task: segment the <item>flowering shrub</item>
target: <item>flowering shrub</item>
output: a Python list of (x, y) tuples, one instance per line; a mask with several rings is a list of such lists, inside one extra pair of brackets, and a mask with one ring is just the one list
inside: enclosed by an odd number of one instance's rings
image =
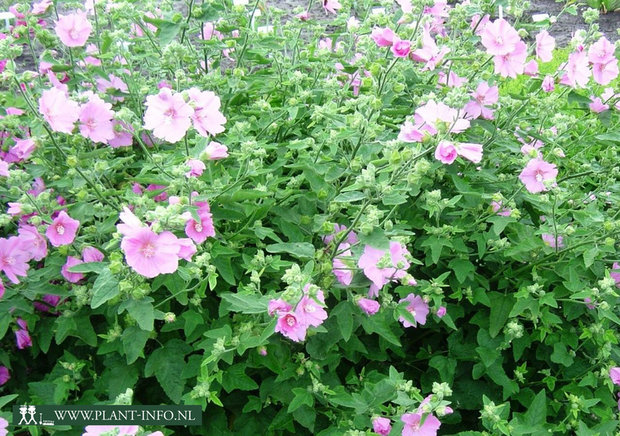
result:
[[(193, 404), (204, 409), (203, 428), (187, 427), (187, 434), (441, 435), (612, 434), (618, 423), (620, 368), (618, 286), (620, 96), (616, 45), (598, 31), (596, 10), (584, 12), (590, 30), (578, 32), (567, 47), (558, 47), (548, 30), (556, 17), (528, 24), (520, 2), (397, 0), (326, 0), (288, 13), (267, 1), (190, 1), (181, 9), (173, 2), (88, 1), (59, 4), (46, 0), (12, 6), (16, 21), (0, 42), (3, 91), (0, 195), (7, 212), (0, 216), (0, 339), (0, 404)], [(128, 435), (171, 435), (180, 429), (125, 426), (113, 430)], [(82, 434), (105, 435), (109, 427), (87, 426)], [(53, 427), (54, 434), (77, 434), (67, 428)]]

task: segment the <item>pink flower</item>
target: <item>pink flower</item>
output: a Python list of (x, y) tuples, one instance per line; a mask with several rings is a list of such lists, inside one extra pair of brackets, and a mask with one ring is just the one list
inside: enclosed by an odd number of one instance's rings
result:
[(19, 227), (18, 232), (22, 250), (26, 252), (30, 258), (39, 261), (47, 256), (47, 241), (38, 231), (36, 227), (29, 225), (23, 225)]
[(481, 82), (477, 87), (476, 91), (471, 94), (474, 99), (467, 103), (464, 108), (465, 112), (465, 117), (475, 119), (481, 116), (485, 119), (493, 119), (493, 110), (489, 109), (487, 106), (494, 104), (498, 101), (499, 95), (497, 86), (490, 86), (485, 82)]
[(529, 76), (534, 77), (538, 75), (539, 69), (538, 64), (536, 60), (533, 59), (524, 65), (524, 74), (528, 75)]
[(546, 233), (541, 235), (543, 241), (545, 245), (549, 246), (552, 248), (563, 248), (564, 246), (563, 241), (563, 237), (559, 235), (557, 235), (557, 245), (556, 242), (556, 237), (552, 234), (548, 234)]
[(83, 263), (81, 260), (72, 256), (68, 256), (66, 262), (61, 269), (61, 273), (64, 278), (71, 283), (76, 283), (84, 278), (84, 274), (80, 273), (74, 273), (69, 271), (70, 267)]
[(2, 299), (5, 293), (5, 287), (3, 282), (1, 278), (0, 279), (0, 299)]
[[(334, 224), (334, 233), (333, 233), (322, 238), (323, 242), (327, 245), (335, 239), (338, 241), (342, 235), (342, 232), (346, 231), (347, 227), (343, 225), (338, 224)], [(352, 231), (347, 233), (347, 236), (344, 242), (352, 245), (357, 243), (359, 240), (356, 233)]]
[(84, 247), (82, 250), (82, 257), (83, 261), (88, 263), (93, 262), (99, 262), (103, 261), (104, 257), (103, 253), (97, 249), (93, 247), (87, 246), (89, 247)]
[(7, 177), (9, 177), (9, 164), (3, 160), (0, 159), (0, 176)]
[(30, 336), (28, 330), (24, 329), (20, 329), (16, 331), (15, 330), (16, 344), (18, 349), (23, 349), (28, 347), (32, 347), (32, 341)]
[(383, 436), (387, 436), (391, 430), (391, 421), (387, 418), (381, 417), (377, 417), (372, 420), (374, 434), (375, 433)]
[(181, 94), (175, 94), (168, 88), (161, 88), (158, 95), (151, 95), (146, 98), (146, 103), (147, 109), (144, 116), (144, 128), (152, 130), (155, 137), (165, 140), (171, 143), (176, 143), (185, 135), (191, 124), (191, 118), (194, 113), (194, 111), (184, 100)]
[(181, 245), (177, 237), (171, 233), (167, 231), (157, 234), (149, 228), (142, 227), (131, 231), (129, 235), (124, 237), (121, 242), (121, 248), (125, 254), (127, 264), (139, 274), (150, 279), (161, 274), (165, 274), (174, 273), (178, 267), (179, 253), (181, 249)]
[(555, 47), (555, 39), (545, 30), (543, 30), (536, 35), (536, 45), (535, 49), (536, 55), (542, 62), (548, 62), (552, 60), (553, 55), (552, 53)]
[(556, 165), (547, 162), (538, 158), (530, 160), (519, 176), (520, 179), (530, 193), (537, 193), (548, 190), (544, 182), (552, 181), (557, 177), (558, 171)]
[(391, 48), (393, 55), (397, 57), (404, 58), (408, 56), (411, 49), (411, 42), (407, 40), (402, 40), (398, 39), (394, 41), (394, 42)]
[(447, 311), (446, 307), (442, 306), (440, 306), (437, 311), (436, 314), (439, 318), (443, 318), (446, 315)]
[(14, 138), (15, 144), (9, 151), (4, 158), (5, 161), (9, 163), (18, 162), (22, 162), (28, 159), (34, 151), (36, 146), (35, 142), (30, 138), (22, 139)]
[(491, 204), (492, 209), (497, 215), (502, 216), (510, 216), (512, 210), (504, 207), (503, 206), (501, 202), (492, 201)]
[(22, 213), (21, 204), (22, 203), (11, 202), (6, 203), (9, 207), (7, 210), (7, 214), (14, 216)]
[(178, 254), (179, 258), (183, 259), (187, 261), (191, 261), (192, 257), (196, 253), (197, 249), (195, 245), (191, 239), (187, 238), (179, 238), (178, 241), (180, 245), (180, 249)]
[(45, 190), (45, 184), (42, 178), (38, 177), (36, 177), (33, 182), (32, 187), (32, 188), (27, 192), (35, 197), (36, 197)]
[(582, 88), (587, 85), (591, 73), (588, 66), (588, 62), (585, 51), (577, 51), (570, 54), (568, 61), (561, 69), (564, 69), (565, 73), (560, 79), (560, 83), (574, 88), (580, 87)]
[(98, 96), (90, 93), (88, 102), (80, 106), (80, 112), (79, 119), (80, 123), (79, 127), (81, 135), (95, 142), (100, 142), (105, 143), (115, 138), (113, 121), (114, 113), (111, 109), (112, 105), (104, 101)]
[(212, 219), (212, 215), (208, 209), (202, 208), (197, 211), (201, 222), (197, 222), (190, 214), (184, 215), (187, 220), (185, 230), (186, 235), (198, 244), (202, 243), (209, 237), (215, 237), (215, 231)]
[(28, 262), (30, 259), (29, 253), (23, 250), (23, 241), (18, 237), (13, 236), (7, 239), (5, 238), (0, 238), (0, 270), (4, 272), (7, 277), (11, 282), (16, 284), (20, 282), (17, 276), (27, 276), (26, 272), (29, 268)]
[(601, 99), (602, 98), (595, 97), (591, 97), (591, 102), (589, 105), (590, 110), (596, 113), (600, 113), (609, 109), (609, 105), (603, 103)]
[[(360, 298), (357, 302), (358, 306), (367, 314), (369, 315), (373, 315), (378, 312), (380, 308), (380, 304), (376, 301), (371, 299), (364, 298)], [(375, 432), (377, 432), (376, 429)]]
[(619, 73), (618, 64), (618, 60), (614, 58), (612, 60), (606, 63), (597, 63), (593, 64), (592, 68), (592, 72), (594, 80), (598, 83), (602, 85), (607, 85), (617, 77)]
[(79, 119), (79, 107), (77, 103), (69, 99), (64, 92), (56, 88), (52, 88), (43, 92), (39, 100), (39, 111), (50, 126), (53, 131), (71, 134), (74, 127), (74, 123)]
[(56, 307), (59, 304), (61, 297), (57, 295), (46, 294), (42, 297), (42, 301), (37, 301), (33, 302), (33, 306), (34, 306), (36, 310), (47, 313), (51, 313), (51, 309)]
[(34, 15), (40, 15), (46, 12), (47, 10), (51, 5), (52, 4), (52, 0), (40, 0), (42, 1), (33, 4), (32, 7), (31, 13)]
[(218, 96), (214, 93), (210, 91), (201, 91), (196, 88), (190, 88), (188, 92), (190, 103), (194, 108), (194, 112), (191, 116), (194, 127), (200, 135), (207, 137), (210, 135), (214, 136), (226, 130), (223, 125), (227, 120), (220, 111), (221, 102)]
[(86, 16), (86, 13), (81, 11), (67, 15), (60, 15), (57, 22), (56, 21), (55, 31), (57, 35), (64, 44), (69, 47), (79, 47), (84, 46), (92, 30), (92, 27)]
[(478, 144), (470, 143), (457, 143), (455, 145), (458, 155), (475, 163), (479, 163), (482, 159), (483, 150), (482, 145)]
[(439, 49), (433, 37), (431, 36), (429, 27), (425, 26), (423, 29), (422, 38), (422, 47), (411, 52), (410, 56), (412, 60), (427, 63), (422, 70), (434, 70), (436, 66), (450, 50), (445, 46)]
[(453, 144), (447, 141), (440, 141), (435, 151), (435, 158), (441, 162), (448, 165), (453, 163), (456, 159), (458, 155), (456, 148)]
[(358, 266), (363, 269), (364, 274), (372, 283), (369, 290), (369, 297), (378, 296), (378, 292), (383, 286), (391, 281), (403, 279), (407, 274), (406, 271), (409, 268), (410, 264), (406, 256), (411, 256), (403, 244), (391, 240), (388, 252), (366, 245), (363, 252), (358, 261)]
[(379, 47), (387, 47), (392, 46), (394, 39), (398, 38), (393, 31), (388, 27), (382, 29), (376, 27), (372, 29), (371, 37), (374, 41)]
[(516, 49), (518, 44), (521, 40), (516, 30), (505, 20), (501, 18), (489, 23), (488, 22), (481, 34), (481, 41), (487, 50), (487, 53), (492, 55), (499, 56), (507, 55)]
[[(398, 302), (401, 303), (405, 301), (409, 302), (408, 307), (407, 305), (406, 310), (410, 312), (414, 318), (416, 323), (422, 325), (426, 324), (426, 319), (429, 312), (429, 307), (427, 303), (419, 296), (410, 293), (408, 296)], [(399, 320), (403, 325), (405, 327), (418, 327), (415, 323), (413, 324), (408, 321), (408, 320), (401, 316)]]
[(349, 264), (348, 260), (352, 259), (352, 254), (350, 250), (349, 251), (350, 245), (347, 243), (343, 243), (338, 246), (338, 255), (333, 259), (332, 264), (332, 270), (338, 282), (348, 287), (351, 283), (353, 278), (353, 272)]
[[(117, 436), (135, 436), (139, 430), (139, 426), (114, 426), (99, 425), (95, 426), (85, 426), (85, 433), (81, 436), (100, 436), (111, 432), (116, 435)], [(113, 430), (117, 430), (119, 432), (112, 432)]]
[(498, 55), (494, 57), (495, 73), (499, 74), (503, 77), (508, 77), (515, 78), (524, 71), (524, 66), (527, 55), (527, 46), (523, 41), (518, 41), (515, 48), (508, 53), (503, 55)]
[(329, 12), (336, 14), (338, 9), (339, 10), (342, 6), (338, 0), (323, 0), (322, 4), (324, 9)]
[(226, 146), (212, 140), (207, 146), (204, 151), (208, 160), (219, 160), (228, 157), (228, 150)]
[(401, 417), (401, 421), (405, 423), (405, 425), (402, 431), (402, 436), (436, 436), (437, 432), (441, 425), (440, 421), (434, 416), (429, 414), (424, 420), (422, 425), (421, 423), (422, 419), (422, 415), (418, 413), (410, 414), (405, 414)]
[(189, 171), (185, 173), (186, 177), (199, 177), (203, 172), (206, 168), (206, 166), (201, 160), (195, 159), (190, 159), (185, 163), (190, 167), (190, 171)]
[(604, 101), (607, 101), (613, 98), (617, 99), (615, 105), (615, 109), (620, 111), (620, 93), (614, 93), (614, 89), (610, 87), (606, 88), (602, 94), (601, 97)]
[(401, 127), (398, 137), (399, 140), (410, 143), (415, 142), (422, 142), (425, 135), (423, 130), (420, 130), (418, 125), (413, 125), (410, 121), (406, 121)]
[(611, 61), (615, 60), (615, 45), (608, 41), (603, 35), (598, 41), (591, 45), (588, 51), (588, 60), (593, 64), (605, 64)]
[(490, 15), (488, 14), (484, 15), (481, 19), (480, 15), (477, 14), (473, 16), (470, 24), (470, 28), (475, 31), (476, 36), (477, 35), (481, 35), (481, 34), (488, 23), (489, 23), (490, 19)]
[[(160, 202), (165, 201), (168, 197), (167, 191), (163, 191), (153, 197), (153, 201)], [(149, 184), (146, 189), (146, 191), (150, 191), (148, 192), (163, 190), (167, 187), (164, 185)]]
[(286, 313), (279, 315), (279, 317), (275, 328), (275, 332), (278, 332), (287, 337), (295, 342), (299, 342), (304, 340), (306, 335), (307, 326), (300, 321), (296, 313), (286, 312)]
[(268, 312), (271, 317), (275, 315), (280, 316), (285, 313), (290, 311), (293, 307), (282, 299), (271, 299), (268, 304)]
[(7, 368), (4, 366), (0, 366), (0, 386), (4, 385), (10, 378), (10, 374), (8, 368)]
[(612, 267), (612, 271), (610, 273), (610, 277), (614, 279), (616, 283), (616, 286), (620, 288), (620, 263), (616, 262), (615, 261)]
[(439, 76), (438, 83), (445, 85), (449, 87), (454, 87), (458, 88), (467, 83), (467, 78), (459, 77), (454, 71), (450, 71), (448, 75), (443, 72), (439, 72), (438, 75)]
[(55, 247), (71, 244), (74, 240), (80, 223), (78, 220), (72, 219), (63, 209), (50, 225), (48, 226), (45, 233), (51, 244)]
[(113, 128), (114, 138), (110, 139), (107, 143), (113, 148), (132, 146), (133, 142), (133, 132), (134, 130), (132, 126), (127, 124), (123, 121), (113, 120)]
[(614, 367), (610, 368), (609, 373), (610, 378), (613, 383), (613, 384), (618, 385), (620, 386), (620, 367)]
[[(96, 79), (97, 89), (100, 93), (113, 93), (116, 91), (123, 93), (128, 93), (128, 86), (118, 77), (112, 74), (108, 75), (109, 80), (100, 77)], [(113, 96), (112, 99), (115, 101), (121, 102), (125, 99), (122, 97)]]
[(555, 87), (555, 80), (553, 76), (551, 75), (546, 75), (543, 81), (541, 86), (544, 92), (550, 92), (554, 91)]
[(317, 290), (316, 299), (307, 294), (308, 284), (304, 289), (305, 294), (297, 305), (295, 310), (295, 314), (299, 322), (308, 326), (319, 327), (328, 316), (327, 312), (323, 309), (324, 301), (323, 290)]

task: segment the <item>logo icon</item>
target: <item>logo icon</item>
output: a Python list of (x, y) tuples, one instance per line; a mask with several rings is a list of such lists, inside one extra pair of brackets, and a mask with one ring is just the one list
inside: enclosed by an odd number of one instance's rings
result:
[[(36, 406), (32, 405), (28, 406), (29, 405), (21, 405), (19, 409), (21, 417), (17, 425), (28, 425), (37, 424), (37, 421), (35, 417), (36, 411)], [(26, 416), (29, 415), (29, 417)]]

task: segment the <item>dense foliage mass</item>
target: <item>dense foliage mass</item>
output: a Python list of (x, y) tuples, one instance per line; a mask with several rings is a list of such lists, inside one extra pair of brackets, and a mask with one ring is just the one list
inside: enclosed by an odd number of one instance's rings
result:
[[(527, 20), (527, 2), (472, 0), (451, 4), (441, 0), (327, 0), (285, 13), (276, 2), (232, 0), (59, 2), (44, 0), (11, 6), (15, 19), (0, 41), (2, 92), (0, 170), (0, 272), (0, 405), (0, 434), (169, 435), (173, 434), (460, 435), (614, 434), (617, 426), (620, 371), (619, 325), (620, 131), (617, 46), (597, 30), (598, 9), (583, 12), (590, 29), (576, 33), (568, 47), (558, 47), (548, 30), (562, 16)], [(13, 404), (193, 404), (204, 409), (202, 428), (7, 427)], [(577, 13), (570, 1), (562, 13)]]

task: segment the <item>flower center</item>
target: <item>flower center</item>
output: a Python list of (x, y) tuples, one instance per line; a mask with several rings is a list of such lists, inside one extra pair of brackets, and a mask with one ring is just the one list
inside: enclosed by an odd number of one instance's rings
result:
[(497, 36), (496, 39), (496, 44), (499, 45), (503, 45), (504, 42), (502, 37), (501, 36)]
[(79, 33), (76, 29), (72, 29), (69, 33), (71, 38), (74, 39), (78, 39), (79, 37)]
[(8, 256), (10, 257), (5, 258), (5, 264), (9, 265), (13, 265), (15, 264), (15, 260), (14, 257)]
[(201, 224), (200, 223), (196, 223), (194, 227), (197, 232), (202, 232), (203, 228)]
[(292, 316), (287, 316), (286, 320), (286, 324), (290, 327), (293, 327), (296, 323), (296, 319)]
[(152, 244), (149, 243), (144, 246), (142, 250), (143, 255), (147, 258), (151, 258), (155, 254), (155, 250)]
[(543, 175), (539, 172), (537, 172), (535, 177), (537, 182), (542, 182), (544, 179)]
[(60, 224), (56, 226), (56, 230), (59, 235), (64, 235), (65, 231), (65, 229), (63, 225)]
[(312, 305), (307, 305), (304, 307), (304, 311), (308, 313), (312, 313), (317, 309)]

